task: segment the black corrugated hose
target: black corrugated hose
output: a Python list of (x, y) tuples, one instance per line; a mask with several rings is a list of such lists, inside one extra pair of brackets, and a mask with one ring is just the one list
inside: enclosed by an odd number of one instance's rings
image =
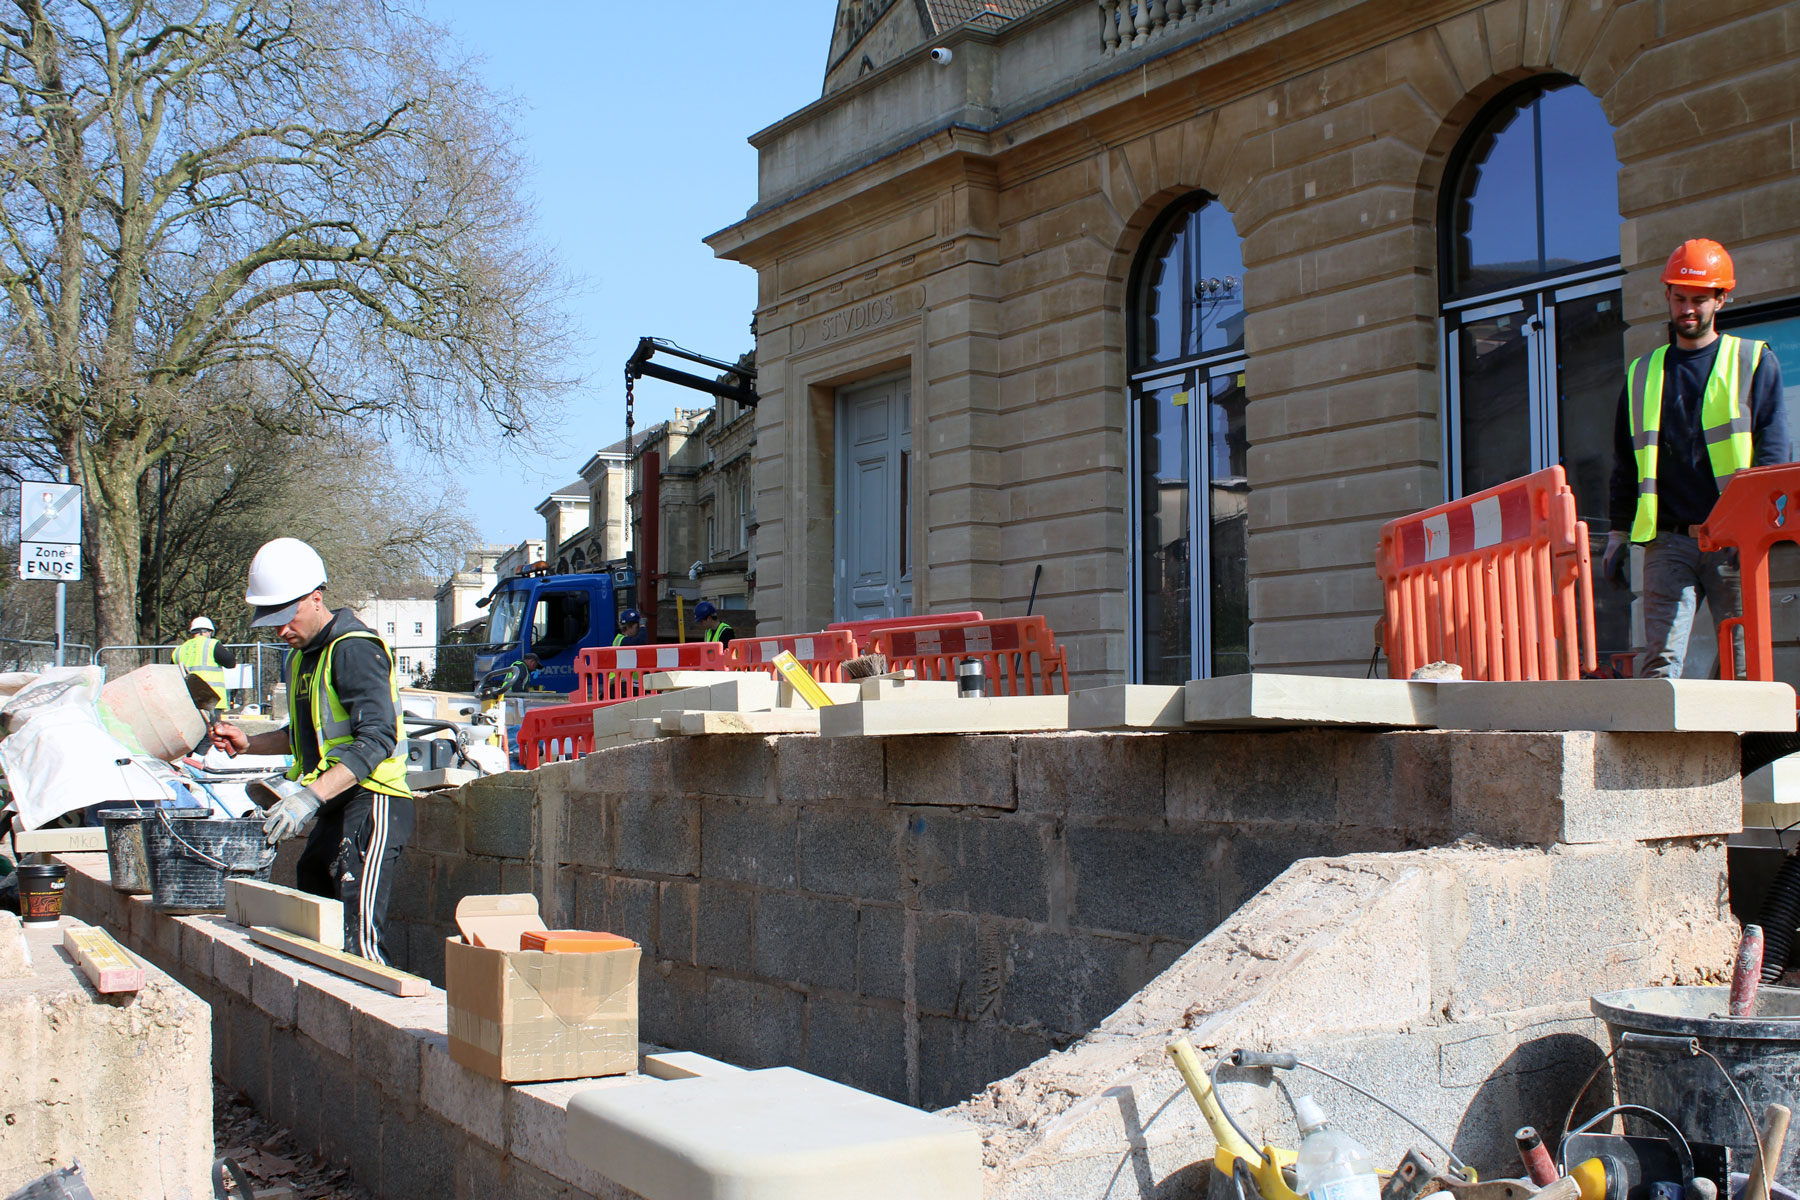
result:
[(1762, 901), (1757, 922), (1763, 929), (1765, 942), (1761, 979), (1763, 983), (1774, 983), (1786, 969), (1795, 938), (1796, 929), (1800, 927), (1800, 847), (1788, 854)]

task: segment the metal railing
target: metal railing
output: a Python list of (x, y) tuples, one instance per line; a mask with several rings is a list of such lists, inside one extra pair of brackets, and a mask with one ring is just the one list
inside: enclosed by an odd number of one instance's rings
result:
[[(47, 669), (55, 664), (57, 645), (55, 641), (0, 637), (0, 669), (8, 671)], [(81, 663), (92, 659), (92, 647), (86, 644), (64, 641), (65, 662)], [(43, 653), (33, 653), (24, 647), (44, 647)]]

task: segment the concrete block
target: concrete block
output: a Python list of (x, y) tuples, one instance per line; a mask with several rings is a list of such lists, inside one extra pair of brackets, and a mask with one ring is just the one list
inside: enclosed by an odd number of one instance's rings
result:
[(536, 799), (535, 791), (525, 788), (483, 788), (473, 785), (461, 792), (468, 853), (520, 859), (531, 857)]
[(1148, 685), (1118, 685), (1076, 691), (1069, 696), (1069, 728), (1095, 730), (1187, 728), (1185, 690), (1180, 686)]
[(1015, 738), (1000, 736), (966, 736), (942, 735), (900, 740), (888, 745), (886, 764), (887, 798), (888, 804), (988, 808), (1011, 810), (1017, 807), (1014, 749)]
[(643, 676), (644, 691), (660, 693), (684, 689), (707, 687), (714, 684), (731, 681), (736, 673), (731, 671), (685, 670), (654, 671)]
[(449, 1058), (447, 1039), (434, 1033), (422, 1039), (420, 1062), (420, 1098), (425, 1107), (457, 1129), (498, 1149), (504, 1149), (506, 1142), (506, 1105), (508, 1085), (469, 1070)]
[(890, 902), (898, 899), (900, 883), (897, 867), (899, 840), (903, 819), (899, 813), (816, 807), (801, 810), (798, 829), (799, 886), (808, 892)]
[(606, 1174), (572, 1158), (567, 1119), (568, 1104), (576, 1095), (599, 1090), (638, 1093), (671, 1085), (638, 1074), (597, 1079), (563, 1081), (517, 1086), (509, 1091), (509, 1152), (515, 1159), (564, 1183), (555, 1195), (590, 1194), (604, 1200), (629, 1200)]
[(849, 992), (854, 989), (857, 940), (857, 909), (851, 901), (771, 893), (759, 896), (755, 907), (753, 973), (777, 981)]
[(1591, 730), (1596, 731), (1671, 732), (1675, 731), (1792, 732), (1796, 729), (1794, 687), (1784, 683), (1690, 679), (1630, 679), (1503, 683), (1475, 682), (1439, 684), (1439, 726), (1448, 729), (1519, 731)]
[(1118, 938), (1076, 935), (1060, 931), (1016, 930), (1007, 934), (1005, 959), (1007, 967), (999, 1016), (1007, 1025), (1042, 1029), (1062, 1037), (1079, 1037), (1100, 1024), (1102, 1020), (1148, 981), (1148, 957), (1143, 944)]
[(1338, 820), (1337, 749), (1348, 734), (1333, 730), (1313, 729), (1253, 734), (1227, 731), (1166, 734), (1158, 738), (1165, 743), (1165, 785), (1167, 816), (1173, 822), (1335, 825)]
[(1726, 835), (1740, 829), (1742, 816), (1738, 742), (1731, 734), (1578, 733), (1446, 734), (1452, 748), (1451, 826), (1513, 844), (1581, 843)]
[(1397, 681), (1260, 673), (1189, 681), (1185, 688), (1187, 722), (1228, 728), (1283, 727), (1311, 725), (1358, 725), (1388, 727), (1428, 727), (1436, 723), (1434, 684)]
[(611, 876), (606, 881), (604, 914), (599, 928), (631, 939), (639, 944), (646, 958), (655, 958), (660, 952), (655, 934), (659, 886), (655, 881)]
[(781, 888), (794, 888), (797, 876), (796, 811), (789, 807), (729, 800), (709, 800), (701, 803), (701, 875), (710, 879)]
[(421, 1046), (416, 1030), (421, 1028), (443, 1033), (446, 1016), (441, 995), (435, 1001), (433, 1014), (420, 1014), (420, 1002), (432, 1003), (427, 998), (409, 999), (379, 995), (371, 990), (359, 998), (351, 1013), (351, 1060), (393, 1101), (405, 1108), (419, 1103)]
[(740, 1074), (745, 1069), (693, 1052), (679, 1050), (643, 1055), (640, 1069), (643, 1074), (656, 1079), (666, 1080)]
[(355, 985), (345, 981), (323, 979), (315, 973), (313, 977), (300, 979), (296, 987), (295, 1024), (300, 1034), (345, 1059), (351, 1056), (351, 1015), (355, 1001), (347, 992)]
[(1166, 738), (1146, 735), (1069, 733), (1065, 734), (1022, 735), (1015, 740), (1018, 810), (1081, 819), (1141, 822), (1160, 825), (1164, 817), (1164, 783)]
[(234, 936), (220, 936), (214, 943), (213, 959), (215, 980), (221, 988), (246, 1000), (251, 997), (253, 955), (259, 953), (251, 949), (247, 939)]
[(608, 833), (611, 825), (609, 797), (592, 791), (571, 791), (564, 799), (561, 817), (561, 831), (557, 844), (558, 865), (569, 864), (599, 868), (611, 867), (613, 862)]
[(807, 1000), (807, 1028), (806, 1069), (842, 1084), (904, 1103), (907, 1093), (906, 1019), (901, 1005), (876, 1006), (815, 994)]
[(268, 1015), (279, 1029), (293, 1028), (296, 1018), (296, 995), (299, 978), (306, 970), (298, 963), (270, 954), (258, 954), (253, 958), (251, 966), (251, 998), (256, 1007)]
[(1019, 732), (1068, 729), (1068, 696), (1020, 696), (959, 700), (952, 702), (920, 701), (888, 701), (834, 705), (821, 713), (821, 737), (890, 736), (934, 734)]
[(702, 1051), (751, 1069), (798, 1061), (804, 1052), (803, 1025), (804, 996), (793, 988), (714, 974), (706, 980), (706, 1038), (699, 1044)]
[(658, 716), (633, 718), (629, 724), (629, 734), (631, 738), (638, 741), (651, 740), (662, 736), (664, 732), (662, 717)]
[(698, 916), (695, 937), (695, 962), (702, 967), (748, 971), (751, 965), (752, 892), (748, 889), (719, 884), (701, 883), (698, 890)]
[(657, 884), (656, 956), (660, 959), (691, 965), (696, 964), (699, 908), (699, 885), (693, 882), (665, 881)]
[(721, 796), (760, 799), (769, 798), (774, 755), (765, 740), (754, 738), (701, 739), (684, 739), (670, 748), (670, 787), (673, 794), (691, 796)]
[(863, 806), (885, 805), (886, 743), (875, 739), (825, 741), (817, 738), (794, 737), (775, 740), (777, 798), (786, 803), (825, 801)]
[(454, 1130), (425, 1110), (414, 1107), (410, 1109), (387, 1109), (381, 1117), (381, 1195), (453, 1196), (456, 1190), (457, 1148), (466, 1137), (460, 1130)]
[(572, 1156), (649, 1200), (687, 1200), (692, 1197), (766, 1193), (792, 1200), (835, 1200), (851, 1194), (862, 1200), (979, 1200), (981, 1194), (981, 1142), (974, 1127), (927, 1114), (789, 1067), (738, 1075), (687, 1079), (636, 1092), (596, 1091), (576, 1096), (569, 1104), (568, 1145)]
[(916, 884), (924, 908), (933, 910), (995, 915), (1042, 921), (1048, 919), (1051, 884), (1049, 876), (1048, 827), (1034, 822), (1018, 822), (920, 811), (908, 823), (902, 846), (902, 868)]
[(1193, 833), (1170, 830), (1137, 830), (1073, 825), (1065, 833), (1070, 871), (1070, 924), (1085, 930), (1180, 937), (1195, 941), (1214, 927), (1222, 914), (1217, 884), (1220, 838), (1212, 831)]
[(764, 673), (734, 673), (705, 687), (666, 696), (659, 711), (663, 714), (680, 711), (703, 710), (748, 712), (769, 710), (776, 707), (782, 684)]
[(618, 800), (614, 860), (619, 870), (674, 875), (695, 875), (700, 866), (700, 808), (695, 800), (664, 795), (632, 794)]

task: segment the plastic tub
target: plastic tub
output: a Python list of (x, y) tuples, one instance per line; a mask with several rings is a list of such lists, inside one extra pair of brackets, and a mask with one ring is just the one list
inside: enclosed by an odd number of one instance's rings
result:
[(224, 911), (225, 880), (236, 877), (268, 882), (277, 851), (265, 842), (261, 818), (194, 821), (171, 820), (160, 810), (155, 819), (142, 823), (154, 907), (161, 912), (177, 914)]
[[(1734, 1169), (1748, 1171), (1756, 1156), (1756, 1137), (1735, 1094), (1718, 1067), (1704, 1055), (1694, 1056), (1673, 1048), (1621, 1046), (1621, 1034), (1628, 1032), (1693, 1039), (1724, 1066), (1758, 1122), (1770, 1102), (1800, 1108), (1800, 989), (1762, 986), (1751, 1017), (1728, 1017), (1729, 987), (1671, 987), (1622, 990), (1593, 996), (1590, 1008), (1606, 1025), (1614, 1048), (1613, 1073), (1620, 1101), (1648, 1106), (1673, 1120), (1690, 1139), (1730, 1145)], [(1773, 1174), (1776, 1183), (1795, 1189), (1800, 1138), (1789, 1137)], [(1640, 1132), (1662, 1136), (1646, 1122)], [(1628, 1131), (1640, 1131), (1628, 1117)]]
[(24, 924), (57, 924), (61, 918), (67, 868), (62, 863), (50, 864), (21, 864), (16, 868), (18, 881), (20, 914)]

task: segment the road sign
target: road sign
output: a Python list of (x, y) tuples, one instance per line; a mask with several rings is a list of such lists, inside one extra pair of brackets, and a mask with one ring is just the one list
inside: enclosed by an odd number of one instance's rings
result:
[(20, 550), (20, 577), (24, 579), (45, 579), (64, 582), (81, 580), (81, 554), (79, 544), (40, 542), (22, 542)]
[(21, 542), (68, 543), (79, 544), (81, 540), (81, 487), (68, 484), (25, 481), (21, 485)]
[(75, 485), (27, 480), (21, 483), (20, 508), (20, 577), (26, 579), (47, 579), (63, 582), (81, 579), (81, 488)]

